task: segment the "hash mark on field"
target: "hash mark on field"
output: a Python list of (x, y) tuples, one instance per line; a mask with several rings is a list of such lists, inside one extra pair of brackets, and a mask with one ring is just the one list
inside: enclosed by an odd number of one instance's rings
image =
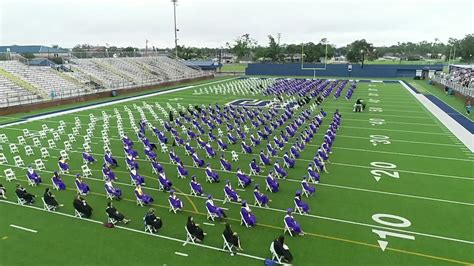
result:
[(203, 224), (210, 226), (215, 226), (215, 225), (211, 223), (203, 222)]
[(186, 257), (188, 257), (188, 254), (183, 253), (179, 252), (174, 252), (174, 254)]
[(37, 231), (35, 230), (23, 227), (11, 224), (10, 223), (10, 227), (16, 228), (22, 230), (34, 233), (37, 233)]

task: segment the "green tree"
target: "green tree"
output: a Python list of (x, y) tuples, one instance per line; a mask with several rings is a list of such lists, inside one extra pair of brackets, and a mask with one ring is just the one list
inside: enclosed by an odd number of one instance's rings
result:
[(362, 62), (362, 61), (363, 56), (365, 60), (367, 60), (373, 52), (373, 46), (372, 44), (367, 42), (365, 39), (360, 39), (362, 40), (357, 40), (347, 46), (347, 59), (351, 62)]
[(469, 63), (473, 61), (474, 51), (474, 34), (467, 34), (459, 43), (460, 48), (459, 55), (462, 59), (464, 61)]
[(280, 52), (281, 49), (279, 44), (277, 43), (272, 35), (268, 35), (269, 43), (269, 45), (267, 55), (268, 55), (267, 57), (271, 58), (272, 62), (277, 62), (281, 61), (281, 56), (282, 56)]
[(234, 54), (240, 59), (244, 57), (248, 57), (257, 44), (257, 43), (254, 39), (250, 38), (250, 34), (245, 34), (235, 39), (233, 45), (227, 44), (228, 47), (232, 52)]

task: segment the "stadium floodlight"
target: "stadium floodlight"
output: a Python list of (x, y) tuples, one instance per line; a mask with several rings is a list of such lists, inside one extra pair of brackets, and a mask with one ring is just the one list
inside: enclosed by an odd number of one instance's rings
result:
[(325, 53), (324, 68), (308, 68), (304, 67), (304, 43), (301, 44), (301, 69), (304, 70), (313, 70), (313, 78), (315, 78), (316, 74), (316, 70), (326, 70), (327, 65), (327, 61), (328, 43), (327, 38), (323, 38), (320, 42), (321, 44), (325, 44)]
[(174, 14), (174, 26), (175, 44), (175, 58), (178, 59), (178, 46), (177, 41), (178, 43), (177, 32), (178, 32), (176, 20), (176, 7), (178, 0), (171, 0), (172, 4), (173, 2)]

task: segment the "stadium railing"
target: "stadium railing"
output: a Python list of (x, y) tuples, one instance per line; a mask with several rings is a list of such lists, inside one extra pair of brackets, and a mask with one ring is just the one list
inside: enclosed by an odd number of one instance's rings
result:
[(451, 81), (447, 79), (443, 78), (439, 76), (433, 76), (432, 79), (432, 81), (443, 85), (465, 96), (472, 97), (474, 97), (474, 88), (468, 87), (463, 86), (457, 83)]

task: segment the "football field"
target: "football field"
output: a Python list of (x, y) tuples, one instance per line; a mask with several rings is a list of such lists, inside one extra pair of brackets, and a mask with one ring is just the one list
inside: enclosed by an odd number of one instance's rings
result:
[[(144, 115), (150, 123), (164, 131), (156, 117), (166, 121), (169, 108), (180, 110), (180, 106), (218, 104), (222, 106), (238, 100), (272, 100), (272, 97), (249, 93), (217, 93), (209, 88), (242, 82), (236, 78), (205, 83), (142, 98), (39, 119), (1, 128), (0, 133), (8, 136), (8, 143), (0, 143), (7, 162), (0, 165), (0, 181), (7, 189), (8, 200), (0, 200), (0, 265), (76, 265), (135, 265), (143, 263), (161, 265), (263, 265), (262, 259), (271, 257), (269, 246), (272, 240), (283, 233), (286, 209), (294, 207), (293, 198), (296, 190), (301, 189), (301, 181), (320, 144), (336, 109), (340, 111), (342, 118), (327, 166), (328, 173), (322, 173), (315, 195), (304, 198), (311, 208), (310, 214), (294, 214), (306, 235), (292, 237), (286, 234), (285, 241), (294, 256), (294, 265), (465, 265), (474, 263), (474, 155), (399, 83), (359, 82), (350, 101), (343, 98), (350, 84), (345, 87), (340, 98), (336, 99), (331, 94), (320, 107), (310, 110), (313, 118), (321, 107), (328, 113), (318, 132), (296, 161), (295, 168), (287, 169), (289, 178), (279, 180), (281, 190), (277, 193), (264, 192), (273, 200), (268, 208), (254, 206), (253, 188), (256, 183), (264, 191), (266, 176), (273, 166), (262, 167), (263, 173), (252, 175), (253, 183), (245, 189), (238, 188), (235, 169), (240, 168), (249, 174), (249, 162), (265, 149), (265, 142), (253, 148), (253, 154), (242, 153), (240, 141), (223, 151), (218, 151), (217, 142), (210, 142), (218, 156), (210, 159), (194, 140), (190, 142), (197, 152), (220, 175), (221, 183), (207, 183), (203, 167), (194, 167), (191, 157), (185, 154), (184, 147), (174, 146), (168, 141), (168, 149), (174, 149), (190, 173), (187, 179), (178, 179), (176, 165), (170, 163), (168, 153), (157, 150), (158, 158), (184, 206), (184, 211), (177, 214), (169, 211), (168, 193), (158, 190), (158, 181), (143, 153), (143, 146), (134, 133), (129, 116), (137, 123)], [(147, 180), (144, 190), (156, 200), (151, 205), (163, 221), (163, 226), (155, 236), (144, 232), (143, 218), (148, 208), (137, 206), (118, 131), (117, 112), (121, 116), (125, 133), (132, 138), (139, 153), (140, 174)], [(104, 227), (107, 200), (101, 171), (104, 153), (102, 136), (104, 115), (110, 120), (107, 132), (112, 153), (120, 165), (113, 170), (118, 177), (115, 185), (123, 190), (123, 200), (114, 202), (116, 208), (132, 221), (126, 225), (119, 225), (112, 229)], [(222, 250), (223, 221), (206, 220), (205, 197), (191, 196), (189, 183), (191, 175), (196, 175), (205, 192), (214, 196), (215, 203), (227, 209), (227, 221), (240, 236), (244, 251), (232, 256)], [(95, 209), (91, 219), (75, 219), (72, 202), (76, 193), (74, 178), (77, 173), (81, 173), (83, 144), (92, 115), (97, 121), (92, 129), (90, 146), (97, 163), (89, 165), (93, 175), (84, 179), (92, 191), (85, 199)], [(46, 187), (52, 187), (50, 177), (58, 168), (57, 161), (65, 141), (70, 141), (69, 157), (70, 173), (62, 175), (68, 189), (54, 192), (59, 202), (65, 205), (54, 212), (44, 211), (40, 198)], [(224, 203), (224, 181), (230, 179), (241, 198), (248, 201), (257, 218), (257, 227), (250, 228), (240, 225), (240, 203)], [(35, 137), (49, 150), (50, 157), (43, 159), (46, 169), (38, 171), (44, 182), (36, 187), (28, 186), (25, 168), (41, 157), (40, 147), (32, 142)], [(190, 214), (207, 234), (202, 244), (183, 244), (186, 234), (183, 228)], [(14, 193), (17, 182), (39, 197), (32, 206), (20, 206)], [(221, 171), (218, 158), (222, 152), (229, 161), (233, 149), (239, 156), (239, 161), (232, 162), (232, 172)], [(363, 98), (367, 104), (365, 112), (355, 113), (351, 110), (356, 98)], [(60, 125), (64, 121), (64, 132), (51, 148), (48, 143)], [(6, 182), (4, 172), (8, 168), (15, 172), (16, 180)], [(18, 140), (25, 128), (32, 134), (23, 145)], [(160, 142), (149, 128), (145, 134), (154, 144)], [(25, 166), (15, 166), (13, 157), (20, 155)], [(280, 160), (290, 146), (286, 146), (271, 161)], [(26, 156), (24, 146), (31, 146), (35, 154)], [(78, 119), (81, 125), (77, 136), (72, 133)], [(48, 129), (46, 138), (39, 138), (44, 124)], [(303, 110), (311, 108), (309, 104), (295, 110), (295, 117)], [(258, 130), (248, 122), (249, 135)], [(19, 151), (13, 154), (9, 146), (15, 144)], [(187, 139), (186, 134), (177, 128), (182, 138)], [(67, 134), (73, 134), (77, 141), (71, 141)], [(225, 141), (225, 123), (218, 127), (223, 130)], [(273, 132), (277, 136), (284, 127)], [(207, 127), (203, 139), (208, 140)], [(173, 139), (167, 131), (168, 140)]]

